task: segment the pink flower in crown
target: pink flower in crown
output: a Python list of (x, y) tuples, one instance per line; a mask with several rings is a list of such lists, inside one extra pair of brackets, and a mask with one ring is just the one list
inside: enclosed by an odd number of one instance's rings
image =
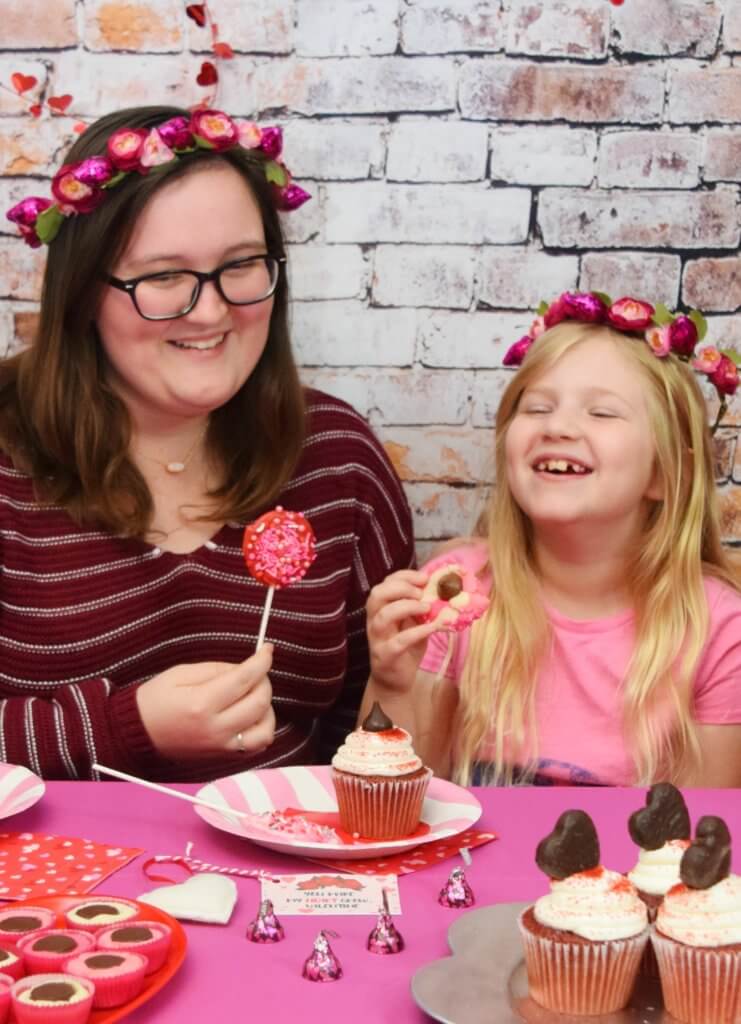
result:
[(260, 147), (262, 132), (260, 128), (256, 123), (249, 121), (237, 121), (236, 124), (238, 130), (239, 142), (242, 147), (248, 149), (254, 149)]
[(229, 116), (222, 112), (211, 110), (202, 110), (193, 112), (191, 120), (191, 129), (193, 133), (210, 144), (217, 151), (229, 148), (239, 141), (239, 133), (236, 125)]
[(736, 392), (739, 382), (739, 376), (738, 369), (734, 362), (726, 355), (721, 355), (720, 362), (716, 370), (709, 375), (710, 380), (721, 396), (732, 395)]
[(695, 346), (698, 340), (698, 333), (696, 325), (689, 317), (680, 314), (669, 326), (669, 332), (671, 349), (677, 356), (690, 357), (694, 354)]
[(629, 297), (624, 297), (612, 303), (607, 313), (608, 321), (619, 329), (631, 331), (640, 331), (650, 327), (655, 308), (648, 303)]
[(157, 128), (151, 128), (143, 145), (139, 163), (139, 169), (141, 173), (146, 173), (151, 167), (163, 165), (176, 159), (176, 154), (163, 140)]
[(144, 143), (147, 137), (147, 131), (143, 129), (131, 129), (125, 128), (112, 133), (107, 142), (107, 154), (113, 165), (120, 171), (130, 171), (138, 168), (140, 157)]
[(547, 329), (546, 326), (544, 316), (537, 316), (532, 323), (529, 330), (529, 336), (534, 340), (538, 338)]
[[(64, 213), (87, 213), (96, 208), (105, 196), (100, 186), (112, 176), (113, 168), (107, 158), (90, 158), (90, 159), (74, 165), (64, 165), (57, 173), (52, 181), (51, 190)], [(105, 177), (105, 164), (107, 164), (110, 171)]]
[(294, 184), (290, 184), (283, 187), (275, 187), (273, 191), (273, 197), (277, 209), (287, 212), (293, 211), (298, 208), (310, 199), (311, 195), (299, 186)]
[(25, 242), (33, 248), (38, 248), (42, 244), (36, 232), (35, 224), (39, 214), (52, 205), (51, 200), (41, 197), (27, 197), (10, 209), (6, 214), (6, 218), (17, 226)]
[(546, 328), (550, 328), (565, 320), (574, 320), (582, 322), (601, 322), (605, 319), (607, 308), (602, 300), (597, 296), (591, 293), (573, 293), (565, 292), (548, 309), (543, 317)]
[(259, 149), (272, 159), (276, 159), (280, 156), (283, 146), (283, 142), (282, 129), (277, 126), (270, 126), (262, 129)]
[(693, 368), (700, 372), (710, 375), (720, 366), (722, 355), (714, 346), (708, 346), (700, 351), (697, 357), (691, 361)]
[(533, 344), (533, 340), (529, 335), (525, 335), (512, 345), (507, 351), (503, 359), (503, 366), (519, 366), (523, 361), (528, 351)]
[(161, 138), (166, 145), (172, 149), (188, 149), (194, 145), (193, 134), (191, 130), (191, 123), (189, 119), (183, 116), (175, 116), (157, 127), (157, 129)]
[(662, 358), (668, 355), (671, 350), (670, 336), (668, 326), (661, 327), (655, 326), (649, 328), (645, 334), (645, 338), (655, 355)]

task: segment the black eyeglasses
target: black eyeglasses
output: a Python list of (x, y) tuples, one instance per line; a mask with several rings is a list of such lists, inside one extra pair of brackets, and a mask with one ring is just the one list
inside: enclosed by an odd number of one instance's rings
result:
[(227, 262), (208, 273), (191, 270), (172, 270), (149, 274), (125, 280), (107, 274), (106, 281), (114, 287), (128, 293), (139, 315), (148, 320), (170, 320), (186, 315), (195, 307), (204, 284), (211, 281), (224, 301), (232, 305), (249, 305), (264, 301), (274, 293), (278, 283), (280, 266), (286, 262), (285, 257), (260, 255)]

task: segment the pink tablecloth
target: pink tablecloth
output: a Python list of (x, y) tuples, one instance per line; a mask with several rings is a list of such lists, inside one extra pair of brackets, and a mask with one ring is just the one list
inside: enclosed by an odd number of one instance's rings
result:
[[(386, 958), (367, 953), (364, 943), (374, 919), (362, 917), (284, 918), (286, 941), (273, 946), (259, 946), (244, 940), (245, 927), (257, 910), (259, 886), (249, 879), (237, 879), (240, 899), (228, 926), (185, 924), (189, 945), (183, 968), (153, 1000), (127, 1018), (134, 1024), (149, 1021), (165, 1024), (246, 1021), (274, 1024), (301, 1020), (311, 1024), (382, 1024), (423, 1024), (430, 1019), (416, 1007), (410, 993), (410, 979), (419, 966), (447, 954), (446, 930), (461, 912), (440, 907), (435, 898), (455, 860), (400, 878), (402, 915), (395, 920), (408, 945), (402, 954)], [(141, 866), (148, 854), (185, 852), (186, 842), (193, 841), (193, 855), (209, 862), (233, 866), (263, 866), (277, 873), (314, 870), (314, 865), (267, 851), (209, 827), (185, 803), (124, 783), (51, 783), (39, 805), (3, 823), (3, 828), (84, 836), (109, 843), (142, 847), (148, 852), (102, 884), (98, 892), (134, 897), (154, 886), (142, 875)], [(591, 813), (601, 837), (604, 864), (622, 871), (632, 865), (637, 854), (625, 828), (628, 814), (643, 802), (643, 791), (620, 789), (518, 789), (476, 789), (484, 811), (479, 827), (496, 831), (501, 838), (473, 852), (473, 865), (466, 871), (480, 905), (531, 899), (545, 891), (546, 881), (533, 863), (536, 842), (551, 829), (559, 812), (576, 806)], [(735, 870), (741, 873), (741, 794), (737, 791), (688, 790), (687, 799), (693, 822), (704, 813), (723, 815), (736, 839)], [(300, 977), (302, 964), (320, 927), (332, 928), (341, 934), (332, 944), (343, 965), (346, 977), (334, 984), (313, 984)]]

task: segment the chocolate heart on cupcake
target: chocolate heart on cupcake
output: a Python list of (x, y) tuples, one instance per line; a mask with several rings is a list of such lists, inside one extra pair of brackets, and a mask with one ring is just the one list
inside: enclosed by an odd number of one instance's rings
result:
[(539, 843), (536, 852), (536, 863), (544, 873), (553, 879), (564, 879), (579, 872), (596, 868), (600, 862), (600, 850), (599, 841), (595, 827), (591, 819), (585, 812), (578, 810), (568, 810), (560, 816), (552, 832)]

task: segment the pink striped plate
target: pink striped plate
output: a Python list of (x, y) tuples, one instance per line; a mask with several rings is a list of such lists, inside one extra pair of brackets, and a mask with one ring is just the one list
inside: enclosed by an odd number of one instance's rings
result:
[(433, 777), (430, 782), (422, 811), (422, 822), (429, 826), (429, 832), (421, 836), (417, 834), (404, 839), (347, 844), (314, 840), (310, 837), (275, 832), (258, 822), (236, 816), (229, 811), (240, 811), (258, 815), (288, 808), (307, 812), (334, 813), (337, 807), (329, 766), (292, 766), (283, 768), (248, 771), (211, 782), (198, 791), (196, 796), (224, 806), (224, 813), (194, 804), (195, 810), (206, 822), (219, 829), (249, 839), (257, 844), (286, 853), (336, 859), (356, 859), (400, 853), (425, 843), (433, 842), (462, 832), (478, 820), (482, 812), (481, 804), (469, 791), (450, 782)]
[(23, 766), (4, 763), (0, 762), (0, 819), (5, 818), (22, 811), (32, 806), (41, 799), (45, 790), (45, 784), (39, 777)]

